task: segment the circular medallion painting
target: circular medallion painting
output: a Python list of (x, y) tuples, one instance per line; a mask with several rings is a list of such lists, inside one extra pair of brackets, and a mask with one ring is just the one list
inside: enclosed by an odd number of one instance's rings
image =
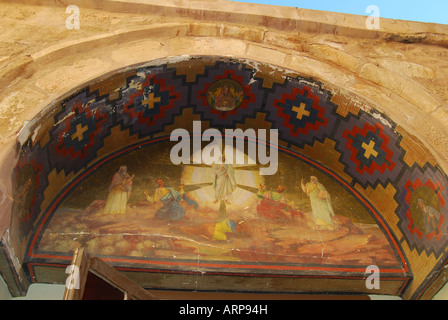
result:
[(240, 106), (244, 99), (244, 90), (240, 83), (234, 80), (230, 79), (222, 79), (213, 83), (209, 88), (207, 92), (207, 100), (209, 105), (213, 108), (220, 111), (224, 111), (224, 112), (233, 110)]

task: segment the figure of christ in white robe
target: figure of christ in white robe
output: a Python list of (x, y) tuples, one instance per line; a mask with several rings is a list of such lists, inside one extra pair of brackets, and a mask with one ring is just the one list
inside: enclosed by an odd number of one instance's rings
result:
[(224, 201), (228, 203), (231, 198), (233, 193), (237, 186), (234, 173), (234, 167), (230, 164), (226, 164), (224, 157), (222, 163), (223, 164), (215, 164), (214, 167), (215, 178), (214, 182), (215, 196), (215, 203), (219, 201)]
[(112, 179), (109, 189), (109, 193), (103, 213), (110, 214), (125, 214), (128, 201), (131, 193), (132, 187), (132, 177), (127, 172), (127, 168), (124, 166), (122, 166), (117, 173), (115, 173)]

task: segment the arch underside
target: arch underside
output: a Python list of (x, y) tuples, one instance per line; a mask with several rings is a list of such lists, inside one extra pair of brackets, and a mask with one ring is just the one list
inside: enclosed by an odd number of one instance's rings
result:
[[(148, 289), (169, 289), (293, 293), (354, 293), (402, 295), (414, 276), (407, 253), (414, 251), (439, 259), (445, 255), (447, 225), (445, 221), (446, 176), (436, 164), (420, 162), (416, 141), (388, 117), (373, 110), (362, 109), (348, 97), (330, 93), (324, 85), (296, 74), (250, 61), (217, 57), (193, 57), (126, 68), (73, 92), (51, 106), (47, 115), (37, 122), (31, 137), (21, 146), (14, 174), (15, 200), (10, 237), (22, 245), (24, 269), (29, 282), (65, 282), (65, 267), (70, 263), (74, 248), (81, 246), (102, 258)], [(278, 169), (274, 175), (260, 176), (260, 165), (238, 165), (234, 167), (235, 188), (227, 202), (216, 198), (216, 173), (212, 166), (194, 163), (174, 165), (169, 154), (175, 144), (169, 137), (174, 129), (182, 128), (193, 134), (194, 121), (200, 121), (202, 131), (213, 128), (224, 134), (226, 129), (278, 130), (278, 144), (268, 144), (272, 153), (278, 152)], [(107, 209), (113, 196), (110, 187), (113, 176), (124, 164), (133, 178), (125, 212), (111, 213)], [(178, 194), (186, 196), (182, 201), (163, 203), (155, 195), (160, 178)], [(381, 289), (366, 288), (366, 268), (377, 265), (381, 272)], [(323, 193), (313, 195), (312, 177), (316, 177)], [(435, 214), (427, 215), (430, 207)]]

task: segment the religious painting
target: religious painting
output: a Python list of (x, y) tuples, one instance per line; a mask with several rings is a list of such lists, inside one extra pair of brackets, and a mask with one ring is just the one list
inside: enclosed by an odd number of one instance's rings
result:
[(207, 92), (207, 101), (210, 106), (215, 109), (221, 111), (231, 111), (235, 109), (240, 106), (243, 101), (244, 97), (244, 90), (240, 83), (232, 79), (220, 79), (211, 85)]
[(381, 267), (392, 268), (401, 266), (393, 250), (370, 210), (334, 177), (297, 155), (279, 151), (277, 174), (270, 176), (259, 175), (259, 165), (222, 163), (210, 165), (193, 163), (174, 165), (168, 156), (174, 143), (166, 141), (138, 147), (121, 157), (114, 158), (92, 171), (87, 178), (73, 188), (51, 217), (37, 247), (40, 253), (64, 254), (85, 246), (90, 253), (102, 257), (127, 257), (141, 261), (211, 262), (215, 261), (252, 264), (360, 266), (377, 265)]
[(443, 221), (443, 215), (441, 214), (440, 201), (435, 191), (427, 186), (423, 186), (416, 189), (412, 195), (410, 203), (410, 210), (413, 224), (420, 236), (425, 235), (429, 239), (440, 234), (440, 225)]

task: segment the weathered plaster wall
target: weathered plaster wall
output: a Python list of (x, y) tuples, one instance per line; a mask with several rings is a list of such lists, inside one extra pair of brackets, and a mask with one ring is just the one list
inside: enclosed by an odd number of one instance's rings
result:
[[(3, 209), (0, 214), (0, 235), (9, 227), (12, 199), (10, 168), (14, 162), (14, 148), (17, 137), (25, 139), (37, 131), (30, 121), (55, 100), (91, 80), (125, 67), (153, 60), (194, 55), (218, 55), (252, 60), (291, 70), (322, 82), (335, 93), (350, 94), (352, 104), (366, 108), (374, 108), (386, 114), (409, 133), (424, 142), (421, 163), (438, 163), (448, 173), (448, 87), (448, 26), (381, 19), (381, 30), (366, 30), (364, 17), (306, 10), (235, 3), (223, 0), (215, 1), (164, 1), (163, 7), (156, 1), (56, 1), (35, 0), (31, 1), (0, 1), (0, 132), (1, 160), (0, 201)], [(67, 30), (65, 24), (67, 18), (66, 7), (72, 4), (78, 5), (81, 13), (80, 30)], [(421, 283), (427, 272), (416, 275), (415, 287)], [(413, 271), (425, 268), (425, 260), (421, 259)]]

